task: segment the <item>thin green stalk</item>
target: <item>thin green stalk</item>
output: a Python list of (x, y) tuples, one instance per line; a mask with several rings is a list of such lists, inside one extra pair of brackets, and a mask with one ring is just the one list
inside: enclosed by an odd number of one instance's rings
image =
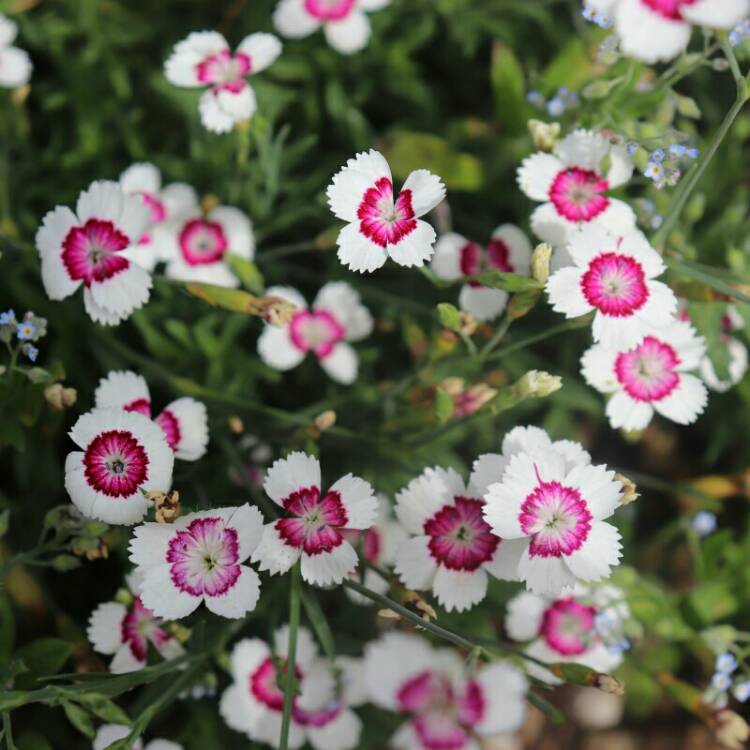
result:
[(4, 712), (2, 716), (3, 718), (3, 730), (5, 742), (7, 750), (17, 750), (13, 737), (11, 719), (10, 712)]
[(481, 351), (479, 356), (482, 360), (493, 351), (506, 335), (512, 322), (512, 318), (506, 314), (503, 318), (494, 335)]
[(296, 684), (295, 669), (298, 631), (300, 618), (301, 588), (301, 577), (300, 564), (299, 562), (292, 568), (290, 586), (290, 601), (289, 632), (284, 689), (284, 700), (279, 750), (288, 750), (289, 734), (291, 722), (291, 715)]

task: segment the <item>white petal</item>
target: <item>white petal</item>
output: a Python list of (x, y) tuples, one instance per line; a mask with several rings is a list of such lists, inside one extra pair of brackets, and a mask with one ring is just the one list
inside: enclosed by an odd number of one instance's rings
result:
[(438, 567), (428, 548), (429, 536), (416, 536), (403, 543), (397, 551), (394, 563), (394, 570), (404, 585), (411, 590), (425, 591), (431, 588)]
[(469, 482), (470, 486), (474, 488), (480, 497), (484, 497), (487, 493), (489, 486), (494, 483), (502, 481), (501, 480), (507, 464), (507, 458), (500, 454), (491, 453), (481, 455), (474, 461)]
[(611, 572), (611, 567), (618, 565), (621, 555), (620, 535), (616, 528), (608, 523), (599, 521), (592, 524), (588, 536), (580, 549), (565, 558), (568, 567), (576, 577), (585, 581), (595, 581), (609, 576)]
[(317, 18), (308, 13), (305, 7), (304, 0), (280, 0), (276, 7), (273, 16), (274, 27), (284, 36), (290, 38), (302, 38), (311, 34), (319, 27), (320, 23)]
[[(168, 545), (175, 532), (171, 524), (162, 524), (154, 522), (147, 522), (135, 528), (129, 544), (129, 560), (140, 568), (146, 568), (163, 564), (166, 560)], [(142, 587), (142, 579), (138, 580), (138, 589)]]
[(250, 557), (260, 543), (264, 532), (263, 516), (258, 508), (245, 503), (233, 510), (226, 523), (237, 531), (239, 539), (239, 561), (243, 561)]
[(299, 365), (305, 357), (305, 352), (295, 346), (291, 338), (288, 326), (278, 327), (266, 324), (258, 340), (258, 353), (265, 364), (279, 371), (288, 371)]
[(203, 596), (194, 596), (176, 587), (171, 578), (171, 566), (166, 563), (149, 568), (145, 573), (141, 586), (141, 599), (144, 605), (157, 616), (167, 620), (175, 620), (186, 616), (193, 612), (200, 604), (203, 599)]
[(378, 503), (371, 485), (366, 481), (351, 474), (347, 474), (336, 482), (330, 487), (329, 492), (338, 492), (347, 516), (346, 528), (362, 530), (370, 528), (377, 518)]
[(275, 35), (267, 33), (255, 33), (246, 37), (242, 40), (237, 48), (237, 52), (243, 53), (249, 56), (251, 64), (250, 73), (255, 74), (269, 67), (280, 56), (282, 49), (282, 45), (279, 39)]
[(90, 616), (86, 633), (89, 641), (96, 652), (103, 654), (114, 654), (122, 644), (121, 631), (121, 624), (124, 617), (127, 613), (125, 606), (116, 602), (106, 602), (99, 605)]
[(532, 230), (538, 239), (548, 243), (557, 248), (563, 246), (578, 227), (577, 223), (571, 222), (559, 214), (552, 203), (543, 203), (533, 211), (530, 222)]
[(730, 358), (729, 367), (729, 380), (720, 381), (709, 357), (703, 357), (700, 362), (700, 375), (709, 388), (721, 393), (727, 391), (743, 378), (748, 369), (748, 349), (739, 339), (729, 337), (726, 342)]
[(174, 449), (175, 457), (182, 460), (191, 461), (199, 460), (205, 453), (209, 438), (206, 407), (203, 403), (189, 397), (183, 397), (170, 403), (164, 410), (170, 413), (177, 420), (179, 428), (179, 441)]
[(491, 561), (487, 562), (483, 566), (486, 571), (498, 579), (510, 581), (518, 581), (518, 567), (521, 556), (526, 548), (527, 544), (526, 539), (502, 539)]
[(225, 89), (217, 90), (209, 89), (202, 94), (199, 101), (199, 110), (204, 127), (211, 132), (224, 133), (231, 131), (237, 122), (251, 118), (257, 109), (257, 102), (254, 91), (249, 85), (245, 85), (237, 92)]
[(554, 179), (560, 171), (564, 169), (563, 163), (554, 155), (542, 152), (537, 152), (523, 160), (517, 172), (517, 182), (523, 192), (530, 198), (537, 201), (547, 201), (549, 197), (549, 192)]
[(657, 12), (652, 10), (641, 0), (620, 0), (615, 13), (615, 26), (620, 39), (620, 47), (624, 54), (648, 63), (671, 60), (687, 48), (691, 33), (691, 26), (687, 23), (664, 18)]
[(601, 465), (580, 465), (573, 467), (566, 477), (564, 485), (577, 487), (589, 510), (595, 519), (600, 520), (607, 518), (615, 511), (619, 504), (622, 492), (622, 484), (614, 478), (616, 473)]
[(120, 645), (109, 665), (109, 671), (115, 674), (122, 674), (132, 672), (141, 669), (147, 665), (147, 660), (136, 658), (133, 653), (128, 643)]
[(610, 198), (608, 207), (593, 221), (597, 224), (604, 227), (609, 231), (619, 236), (623, 235), (634, 230), (636, 226), (636, 216), (632, 208), (626, 203), (618, 199)]
[(349, 542), (344, 541), (335, 548), (329, 552), (323, 552), (313, 555), (302, 552), (301, 571), (303, 579), (310, 584), (323, 586), (339, 584), (351, 573), (357, 568), (357, 554)]
[(516, 641), (529, 641), (538, 636), (542, 623), (543, 615), (550, 603), (548, 599), (539, 595), (528, 592), (521, 592), (508, 602), (505, 620), (505, 628), (510, 638)]
[(120, 175), (119, 182), (122, 189), (127, 193), (136, 193), (145, 192), (151, 194), (158, 194), (161, 188), (161, 175), (159, 170), (154, 164), (146, 162), (134, 163), (129, 167)]
[(190, 265), (181, 258), (175, 258), (168, 263), (165, 274), (170, 278), (182, 281), (203, 283), (232, 288), (237, 288), (240, 284), (239, 280), (234, 274), (224, 260), (206, 264)]
[(404, 236), (395, 244), (388, 244), (387, 251), (389, 256), (398, 264), (407, 267), (421, 266), (432, 257), (434, 250), (433, 246), (436, 239), (436, 234), (432, 226), (421, 220), (416, 220), (416, 228)]
[(613, 145), (610, 150), (609, 154), (610, 162), (610, 167), (606, 177), (610, 188), (614, 188), (624, 184), (631, 178), (634, 170), (634, 164), (624, 145)]
[(197, 65), (208, 57), (229, 50), (229, 46), (225, 39), (220, 33), (213, 31), (203, 31), (190, 33), (187, 38), (183, 40), (176, 45), (172, 54), (165, 63), (165, 76), (174, 86), (191, 87), (206, 85), (198, 80)]
[(121, 725), (107, 724), (98, 728), (96, 735), (93, 741), (93, 750), (104, 750), (116, 741), (127, 737), (131, 731), (131, 727)]
[(391, 0), (357, 0), (358, 7), (365, 11), (370, 12), (377, 11), (382, 9), (391, 4)]
[(480, 670), (475, 678), (481, 687), (484, 701), (484, 709), (481, 719), (475, 726), (476, 731), (481, 735), (516, 732), (522, 725), (526, 717), (526, 703), (525, 696), (528, 686), (526, 678), (519, 670), (504, 662), (495, 661)]
[(600, 133), (583, 129), (578, 129), (561, 140), (555, 149), (555, 153), (567, 167), (579, 167), (586, 170), (591, 170), (599, 174), (601, 162), (610, 151), (610, 141)]
[(620, 386), (615, 374), (614, 367), (618, 352), (600, 343), (592, 346), (585, 352), (581, 359), (581, 373), (588, 384), (592, 386), (602, 393), (614, 393)]
[(530, 272), (532, 246), (526, 234), (518, 227), (512, 224), (505, 223), (497, 227), (492, 234), (492, 238), (501, 240), (510, 249), (509, 259), (515, 273), (527, 276)]
[(461, 249), (468, 244), (469, 240), (463, 236), (454, 232), (450, 232), (440, 236), (435, 245), (435, 250), (431, 262), (431, 269), (438, 277), (448, 280), (453, 280), (463, 277), (461, 266)]
[(552, 443), (547, 433), (541, 428), (534, 426), (517, 426), (510, 430), (503, 439), (502, 444), (502, 453), (506, 461), (513, 455), (521, 452), (533, 454), (540, 450), (544, 451), (552, 448)]
[(366, 47), (371, 33), (371, 28), (369, 20), (366, 15), (355, 7), (344, 19), (335, 21), (328, 21), (323, 24), (325, 36), (330, 46), (342, 54), (352, 54), (360, 51)]
[(252, 224), (244, 212), (236, 208), (228, 206), (218, 206), (207, 215), (207, 219), (219, 223), (227, 236), (228, 244), (228, 253), (250, 261), (254, 256), (255, 244)]
[(0, 47), (5, 47), (11, 44), (16, 39), (18, 32), (18, 26), (12, 19), (0, 13)]
[(194, 214), (199, 211), (199, 201), (197, 193), (193, 187), (185, 183), (176, 182), (168, 184), (161, 192), (160, 197), (166, 209), (168, 219), (171, 220), (190, 214)]
[(370, 335), (374, 325), (372, 316), (367, 308), (362, 304), (360, 295), (355, 289), (345, 282), (329, 282), (322, 287), (318, 293), (313, 304), (313, 309), (321, 309), (331, 311), (346, 330), (346, 339), (350, 341), (358, 341)]
[(567, 318), (575, 318), (590, 312), (593, 308), (586, 299), (581, 288), (581, 270), (575, 266), (561, 269), (550, 276), (547, 282), (546, 289), (553, 311), (564, 314)]
[(635, 259), (642, 267), (647, 277), (652, 278), (660, 275), (665, 272), (666, 267), (661, 256), (651, 245), (648, 240), (642, 232), (635, 230), (623, 235), (617, 249), (618, 253), (627, 255)]
[(651, 404), (633, 399), (623, 391), (619, 391), (607, 402), (606, 413), (611, 425), (615, 429), (623, 429), (627, 431), (643, 430), (653, 418), (653, 408)]
[(693, 24), (715, 29), (730, 29), (745, 18), (750, 12), (750, 2), (746, 0), (699, 0), (693, 4), (684, 5), (681, 9), (681, 16)]
[(131, 371), (110, 371), (106, 377), (100, 380), (95, 393), (95, 404), (97, 408), (114, 408), (121, 409), (136, 401), (144, 400), (150, 402), (150, 394), (145, 379), (141, 376)]
[(300, 550), (292, 548), (283, 541), (279, 536), (274, 523), (265, 525), (260, 544), (252, 554), (252, 563), (258, 563), (258, 568), (261, 572), (268, 571), (270, 575), (274, 575), (287, 572), (300, 557)]
[(666, 397), (658, 401), (653, 402), (653, 407), (658, 413), (676, 423), (685, 425), (692, 424), (705, 409), (708, 399), (707, 389), (703, 382), (693, 375), (682, 373), (680, 377), (679, 385)]
[(267, 643), (257, 638), (246, 638), (236, 643), (230, 655), (230, 667), (232, 678), (235, 683), (246, 684), (249, 677), (272, 653)]
[(81, 280), (72, 280), (62, 260), (63, 242), (72, 228), (78, 225), (78, 221), (74, 213), (67, 207), (59, 206), (46, 214), (36, 235), (35, 242), (42, 261), (42, 279), (47, 295), (53, 300), (60, 300), (73, 294), (81, 284)]
[(374, 271), (382, 266), (386, 261), (388, 254), (387, 249), (378, 245), (361, 233), (358, 223), (350, 223), (341, 230), (337, 239), (338, 251), (337, 256), (342, 263), (351, 270), (361, 273)]
[(445, 481), (445, 476), (435, 471), (426, 470), (418, 477), (414, 479), (404, 488), (397, 493), (395, 511), (399, 520), (408, 531), (413, 534), (423, 534), (423, 524), (446, 504), (454, 504), (453, 494)]
[(24, 50), (14, 47), (0, 47), (0, 86), (11, 88), (15, 88), (26, 84), (30, 79), (33, 67), (28, 53)]
[(413, 210), (416, 216), (420, 217), (429, 212), (444, 200), (446, 193), (445, 187), (440, 177), (425, 169), (414, 170), (409, 174), (402, 188), (402, 192), (406, 190), (411, 191), (411, 201)]
[[(299, 628), (297, 638), (296, 663), (299, 666), (305, 671), (318, 659), (318, 649), (317, 644), (310, 631), (303, 626)], [(284, 625), (276, 629), (273, 636), (275, 654), (281, 658), (286, 658), (288, 654), (288, 648), (289, 634), (290, 630), (288, 625)]]
[(574, 585), (576, 581), (574, 574), (570, 571), (562, 559), (554, 557), (531, 557), (527, 548), (521, 559), (519, 566), (519, 576), (526, 584), (530, 591), (541, 594), (558, 595), (564, 588)]
[(264, 484), (264, 489), (268, 496), (278, 504), (282, 504), (287, 497), (300, 489), (313, 487), (321, 488), (321, 472), (319, 460), (313, 456), (300, 452), (292, 452), (285, 458), (276, 460), (267, 472)]
[(480, 602), (485, 598), (487, 590), (487, 575), (483, 569), (479, 567), (476, 571), (450, 570), (443, 566), (439, 566), (433, 582), (433, 591), (439, 603), (449, 612), (453, 611), (462, 612), (471, 608)]
[(326, 356), (319, 359), (320, 365), (333, 380), (344, 385), (350, 385), (356, 381), (358, 373), (359, 361), (357, 353), (350, 344), (341, 341), (335, 344), (331, 352)]
[(212, 596), (206, 595), (204, 600), (207, 608), (213, 613), (226, 618), (235, 619), (243, 617), (249, 612), (255, 609), (260, 595), (260, 580), (256, 572), (245, 565), (240, 565), (240, 574), (233, 586), (221, 595)]
[(482, 286), (476, 287), (467, 284), (462, 287), (459, 297), (459, 305), (462, 310), (470, 314), (480, 321), (485, 322), (491, 321), (498, 317), (506, 307), (509, 296), (506, 291)]
[(636, 346), (642, 341), (644, 336), (650, 329), (648, 325), (644, 324), (643, 319), (634, 315), (627, 317), (608, 316), (597, 309), (595, 313), (592, 325), (592, 336), (595, 342), (601, 342), (619, 351), (626, 351)]
[(96, 307), (104, 310), (108, 313), (123, 319), (127, 318), (133, 311), (142, 307), (149, 300), (152, 283), (152, 279), (150, 274), (138, 265), (131, 262), (127, 268), (113, 276), (100, 282), (95, 281), (85, 290), (90, 296)]
[(276, 296), (288, 301), (302, 311), (308, 307), (307, 302), (301, 293), (297, 290), (291, 287), (278, 285), (267, 287), (266, 292), (267, 296)]
[(308, 741), (315, 750), (353, 750), (358, 744), (362, 729), (362, 722), (353, 711), (344, 708), (335, 719), (322, 727), (310, 726), (307, 731)]
[(375, 185), (378, 180), (385, 178), (392, 182), (392, 175), (386, 159), (382, 154), (374, 150), (361, 152), (348, 160), (346, 165), (334, 176), (327, 190), (328, 203), (333, 213), (339, 218), (348, 222), (357, 222), (357, 211), (366, 191)]
[(575, 265), (579, 267), (582, 271), (587, 270), (591, 261), (603, 252), (618, 252), (622, 249), (618, 244), (618, 238), (597, 222), (582, 225), (571, 235), (565, 249)]

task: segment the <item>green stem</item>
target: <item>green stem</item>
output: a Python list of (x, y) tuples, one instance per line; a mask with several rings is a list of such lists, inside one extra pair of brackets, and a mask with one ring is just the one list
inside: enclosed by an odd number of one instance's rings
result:
[(282, 721), (279, 750), (288, 750), (289, 733), (291, 722), (291, 715), (296, 684), (295, 667), (296, 659), (297, 639), (300, 617), (301, 587), (301, 580), (300, 563), (298, 561), (291, 571), (290, 600), (289, 633), (287, 653)]
[(506, 335), (512, 322), (512, 318), (506, 314), (501, 322), (492, 338), (481, 351), (480, 356), (482, 360), (493, 351)]
[(7, 750), (17, 750), (13, 737), (10, 712), (4, 712), (2, 716), (3, 720), (3, 732)]

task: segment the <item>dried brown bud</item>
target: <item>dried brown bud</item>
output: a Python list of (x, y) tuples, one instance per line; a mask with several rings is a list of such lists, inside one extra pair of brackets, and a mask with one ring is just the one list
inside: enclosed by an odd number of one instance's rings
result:
[(77, 399), (77, 391), (72, 388), (67, 388), (58, 382), (45, 387), (44, 394), (46, 400), (52, 409), (56, 411), (61, 411), (75, 404)]
[(237, 415), (233, 415), (228, 418), (228, 424), (230, 431), (236, 434), (242, 434), (244, 431), (244, 424), (241, 418)]
[(621, 696), (625, 694), (624, 684), (616, 678), (607, 674), (601, 673), (597, 675), (594, 686), (603, 692)]
[(85, 558), (90, 561), (93, 561), (99, 559), (108, 559), (109, 553), (109, 548), (107, 542), (100, 538), (98, 547), (87, 549), (84, 553)]
[(715, 732), (717, 740), (725, 747), (735, 750), (742, 750), (746, 741), (750, 738), (750, 727), (742, 717), (733, 711), (728, 709), (724, 709), (715, 714), (715, 721), (716, 723)]
[(401, 620), (401, 615), (391, 609), (382, 609), (377, 612), (379, 617), (386, 619), (397, 620)]
[(283, 326), (290, 322), (297, 309), (295, 305), (288, 301), (279, 297), (271, 296), (266, 296), (261, 299), (262, 309), (262, 317), (269, 323), (277, 327)]
[(336, 412), (332, 410), (326, 410), (317, 416), (314, 421), (314, 428), (320, 433), (321, 433), (336, 424)]
[(478, 326), (478, 322), (474, 316), (469, 313), (462, 312), (462, 318), (461, 333), (468, 337), (472, 336), (477, 330)]
[(156, 492), (149, 492), (145, 495), (147, 499), (154, 502), (155, 510), (155, 518), (158, 523), (171, 523), (179, 517), (180, 513), (179, 492), (173, 489), (170, 493)]
[(429, 621), (437, 620), (437, 614), (435, 610), (419, 593), (411, 591), (405, 591), (402, 598), (403, 603), (414, 607), (420, 614), (423, 619)]
[(623, 488), (620, 499), (620, 505), (626, 505), (631, 503), (638, 499), (640, 495), (634, 482), (625, 476), (619, 473), (616, 473), (614, 478), (621, 483)]

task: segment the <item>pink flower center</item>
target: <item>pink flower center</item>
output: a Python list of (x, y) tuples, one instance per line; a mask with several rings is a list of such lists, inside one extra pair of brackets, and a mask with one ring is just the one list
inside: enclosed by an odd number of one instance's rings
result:
[(122, 430), (110, 430), (97, 435), (86, 448), (83, 461), (87, 483), (96, 491), (115, 498), (131, 497), (148, 478), (149, 459), (144, 448), (131, 432)]
[(121, 643), (127, 643), (134, 658), (141, 662), (145, 662), (147, 658), (149, 640), (156, 645), (161, 646), (172, 638), (157, 625), (158, 621), (151, 610), (143, 606), (140, 597), (135, 597), (132, 610), (126, 613), (121, 622)]
[(251, 71), (252, 65), (250, 57), (243, 53), (232, 54), (228, 49), (207, 57), (196, 65), (196, 75), (200, 82), (214, 87), (214, 92), (217, 93), (223, 90), (238, 93), (247, 85), (244, 79)]
[(178, 531), (169, 542), (166, 559), (170, 566), (170, 575), (174, 584), (179, 590), (195, 596), (219, 596), (225, 594), (233, 587), (240, 575), (238, 534), (235, 529), (226, 527), (221, 517), (208, 517), (193, 520), (186, 529)]
[(531, 537), (529, 552), (531, 557), (559, 557), (572, 554), (582, 546), (589, 534), (593, 517), (588, 509), (587, 504), (576, 488), (566, 486), (556, 481), (544, 483), (537, 473), (539, 485), (525, 499), (521, 506), (519, 517), (519, 522), (524, 534)]
[(455, 497), (455, 505), (446, 505), (424, 523), (424, 533), (430, 537), (428, 544), (431, 554), (439, 563), (452, 570), (473, 571), (492, 559), (500, 543), (500, 539), (492, 533), (489, 525), (482, 516), (483, 501), (473, 498)]
[(557, 174), (550, 188), (549, 198), (560, 215), (572, 222), (585, 222), (593, 219), (604, 211), (609, 206), (609, 200), (604, 194), (609, 186), (607, 181), (594, 171), (571, 166)]
[(611, 252), (602, 252), (591, 261), (587, 270), (581, 279), (581, 289), (587, 301), (605, 315), (615, 317), (628, 317), (641, 308), (649, 298), (649, 290), (646, 283), (646, 276), (640, 263), (631, 257)]
[(412, 724), (423, 748), (430, 750), (460, 750), (469, 743), (473, 727), (480, 722), (485, 713), (486, 703), (480, 685), (472, 680), (467, 683), (463, 693), (458, 693), (450, 679), (444, 675), (430, 671), (424, 671), (402, 684), (397, 694), (397, 700), (400, 710), (413, 715)]
[(83, 281), (86, 287), (90, 287), (92, 283), (102, 282), (129, 268), (129, 261), (117, 253), (130, 246), (129, 238), (108, 220), (89, 219), (83, 226), (71, 228), (62, 243), (62, 260), (71, 279)]
[(558, 599), (544, 612), (539, 633), (553, 651), (565, 656), (570, 656), (583, 654), (592, 646), (596, 636), (595, 631), (595, 618), (597, 611), (594, 607), (586, 606), (572, 598)]
[[(461, 272), (464, 276), (476, 275), (485, 270), (496, 270), (504, 272), (514, 272), (514, 268), (510, 261), (510, 248), (501, 238), (494, 238), (489, 241), (486, 251), (478, 244), (470, 241), (461, 248), (459, 261)], [(482, 283), (475, 281), (468, 281), (469, 285), (475, 287), (482, 287)]]
[(151, 223), (155, 224), (163, 222), (167, 217), (167, 213), (165, 205), (158, 197), (157, 195), (146, 191), (139, 191), (138, 193), (141, 197), (143, 201), (149, 209)]
[(641, 3), (656, 13), (669, 20), (682, 21), (681, 7), (693, 5), (698, 0), (641, 0)]
[(181, 431), (179, 421), (174, 413), (167, 409), (157, 416), (155, 420), (159, 425), (164, 433), (168, 444), (173, 451), (176, 451), (181, 439)]
[(187, 222), (182, 229), (179, 236), (179, 245), (185, 261), (190, 265), (199, 265), (212, 264), (221, 260), (228, 249), (228, 240), (222, 227), (219, 223), (202, 218), (196, 218)]
[[(288, 666), (285, 659), (278, 670), (272, 658), (268, 656), (249, 678), (249, 690), (256, 700), (274, 712), (282, 712), (284, 702), (284, 693), (278, 683), (279, 676), (284, 677)], [(300, 668), (295, 666), (295, 676), (299, 683), (303, 680), (303, 674)]]
[(307, 12), (312, 16), (322, 21), (340, 21), (347, 17), (355, 6), (356, 0), (304, 0), (304, 6)]
[(382, 248), (386, 248), (388, 244), (396, 244), (417, 228), (417, 224), (412, 204), (412, 193), (410, 189), (402, 190), (395, 202), (393, 198), (393, 186), (390, 179), (382, 177), (374, 185), (366, 191), (357, 212), (360, 223), (360, 233)]
[(302, 548), (307, 555), (314, 555), (324, 552), (329, 552), (340, 545), (344, 540), (340, 530), (345, 527), (348, 520), (346, 512), (338, 492), (330, 491), (322, 498), (318, 487), (311, 487), (298, 490), (285, 499), (282, 504), (286, 511), (296, 517), (281, 519), (275, 523), (278, 534), (289, 547)]
[(295, 313), (290, 323), (289, 331), (292, 342), (296, 348), (304, 352), (313, 351), (316, 357), (322, 359), (331, 354), (336, 343), (343, 339), (345, 335), (345, 328), (329, 310), (302, 310)]
[(151, 418), (151, 404), (149, 399), (145, 398), (139, 398), (123, 406), (123, 410), (127, 412), (144, 414), (143, 415)]
[(680, 375), (675, 370), (681, 361), (675, 349), (670, 345), (651, 336), (646, 336), (642, 343), (629, 351), (620, 353), (616, 358), (614, 368), (617, 379), (631, 398), (638, 401), (649, 402), (661, 400), (671, 394), (680, 383)]

